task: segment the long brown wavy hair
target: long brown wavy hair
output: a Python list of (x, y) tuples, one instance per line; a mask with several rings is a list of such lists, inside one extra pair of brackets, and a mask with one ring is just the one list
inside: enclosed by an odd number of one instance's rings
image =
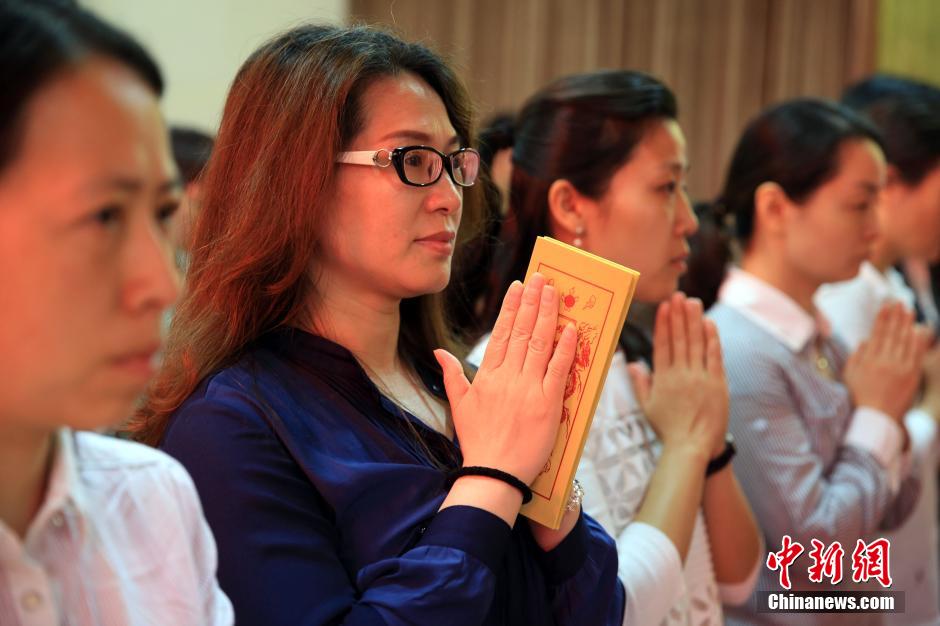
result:
[[(203, 197), (193, 236), (193, 249), (185, 290), (174, 315), (161, 368), (130, 427), (137, 439), (155, 446), (160, 442), (170, 416), (207, 376), (233, 363), (254, 340), (272, 329), (286, 325), (304, 326), (311, 298), (316, 298), (316, 264), (323, 232), (324, 209), (334, 192), (335, 166), (332, 156), (343, 150), (362, 128), (368, 112), (360, 107), (365, 88), (380, 78), (411, 71), (430, 85), (441, 98), (463, 146), (473, 144), (472, 111), (464, 86), (446, 63), (424, 46), (404, 42), (389, 33), (366, 27), (348, 28), (306, 25), (279, 35), (254, 52), (240, 69), (230, 90), (214, 152), (203, 176)], [(445, 317), (445, 291), (402, 301), (399, 355), (412, 366), (439, 369), (431, 351), (442, 346), (462, 357), (466, 350), (456, 341)], [(461, 244), (474, 235), (479, 224), (479, 191), (467, 188), (455, 266), (460, 263)]]

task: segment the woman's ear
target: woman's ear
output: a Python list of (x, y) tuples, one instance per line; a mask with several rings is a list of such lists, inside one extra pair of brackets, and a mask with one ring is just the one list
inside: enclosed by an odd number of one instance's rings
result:
[(792, 203), (784, 190), (776, 182), (764, 182), (757, 187), (754, 196), (754, 231), (756, 236), (758, 231), (769, 234), (779, 234), (785, 230), (785, 221), (787, 210)]
[(582, 236), (585, 228), (582, 210), (582, 197), (571, 183), (563, 178), (553, 181), (548, 191), (548, 205), (550, 224), (554, 236), (558, 239), (569, 243)]

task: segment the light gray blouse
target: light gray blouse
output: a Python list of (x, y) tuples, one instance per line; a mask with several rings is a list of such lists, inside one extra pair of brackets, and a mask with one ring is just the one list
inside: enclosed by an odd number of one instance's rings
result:
[[(915, 505), (920, 485), (910, 471), (909, 455), (902, 452), (903, 435), (899, 426), (885, 414), (869, 407), (854, 407), (847, 388), (839, 381), (848, 355), (842, 345), (832, 337), (824, 320), (815, 319), (784, 294), (742, 270), (733, 270), (722, 288), (718, 303), (709, 312), (720, 333), (731, 399), (730, 428), (739, 450), (733, 467), (754, 511), (769, 551), (780, 551), (783, 534), (804, 545), (805, 551), (789, 569), (793, 590), (831, 591), (831, 584), (809, 582), (811, 539), (817, 539), (827, 546), (838, 540), (845, 551), (841, 589), (874, 589), (874, 585), (852, 584), (851, 555), (858, 539), (870, 540), (879, 536), (879, 530), (898, 526)], [(728, 623), (753, 624), (878, 624), (882, 620), (878, 614), (769, 614), (756, 612), (756, 594), (762, 590), (782, 591), (777, 572), (764, 567), (755, 592), (746, 606), (726, 611)], [(829, 366), (829, 376), (819, 368), (819, 356)]]

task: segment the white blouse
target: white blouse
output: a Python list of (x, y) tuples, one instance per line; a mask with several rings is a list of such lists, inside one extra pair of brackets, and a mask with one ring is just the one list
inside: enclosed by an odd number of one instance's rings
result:
[(23, 540), (0, 521), (0, 625), (102, 625), (225, 625), (233, 623), (232, 606), (216, 582), (216, 547), (202, 511), (194, 485), (185, 470), (166, 454), (139, 444), (86, 432), (75, 433), (65, 428), (58, 433), (46, 498)]

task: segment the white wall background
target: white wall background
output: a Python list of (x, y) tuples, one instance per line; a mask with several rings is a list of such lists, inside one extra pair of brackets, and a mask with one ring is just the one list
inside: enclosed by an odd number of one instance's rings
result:
[(294, 25), (308, 21), (339, 24), (346, 23), (348, 13), (347, 0), (83, 0), (82, 4), (102, 17), (129, 31), (143, 43), (159, 62), (167, 85), (163, 102), (169, 123), (191, 126), (214, 133), (217, 128), (228, 89), (239, 67), (251, 52), (271, 36)]

